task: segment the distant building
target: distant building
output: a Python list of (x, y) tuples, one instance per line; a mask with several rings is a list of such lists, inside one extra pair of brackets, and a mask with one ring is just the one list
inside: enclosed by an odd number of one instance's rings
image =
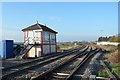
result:
[(97, 45), (111, 45), (118, 46), (120, 43), (118, 42), (97, 42)]
[(24, 44), (27, 50), (28, 49), (29, 49), (26, 54), (27, 54), (27, 57), (39, 57), (43, 55), (55, 52), (57, 52), (57, 47), (56, 36), (57, 32), (49, 28), (45, 25), (39, 24), (37, 21), (37, 23), (28, 27), (24, 29), (21, 30), (24, 32)]

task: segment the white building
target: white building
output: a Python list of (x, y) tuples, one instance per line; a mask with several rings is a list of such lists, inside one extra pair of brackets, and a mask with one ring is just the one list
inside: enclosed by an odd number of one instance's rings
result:
[(119, 42), (97, 42), (97, 45), (111, 45), (118, 46), (118, 44), (120, 44)]

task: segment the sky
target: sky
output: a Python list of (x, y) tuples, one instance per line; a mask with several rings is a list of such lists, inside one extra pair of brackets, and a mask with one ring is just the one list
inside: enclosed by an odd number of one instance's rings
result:
[(95, 41), (101, 36), (109, 36), (116, 35), (118, 32), (118, 3), (116, 2), (3, 2), (2, 5), (2, 33), (3, 39), (13, 39), (16, 43), (16, 41), (19, 42), (23, 41), (24, 36), (22, 30), (21, 32), (22, 29), (34, 24), (38, 22), (45, 25), (45, 24), (50, 28), (51, 28), (59, 33), (57, 35), (57, 40), (58, 42), (75, 41)]

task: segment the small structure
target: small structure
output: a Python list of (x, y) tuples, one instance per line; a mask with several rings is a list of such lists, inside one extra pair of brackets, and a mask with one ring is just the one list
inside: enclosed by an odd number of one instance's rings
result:
[(57, 32), (49, 28), (45, 25), (39, 24), (37, 21), (37, 23), (24, 29), (21, 30), (24, 32), (24, 46), (27, 47), (25, 46), (30, 47), (26, 49), (29, 49), (26, 54), (27, 54), (27, 57), (39, 57), (46, 54), (57, 52), (57, 47), (56, 36)]
[(0, 58), (4, 59), (9, 58), (13, 58), (14, 56), (13, 44), (13, 40), (2, 40), (2, 42), (0, 42), (0, 49), (2, 49), (0, 54)]

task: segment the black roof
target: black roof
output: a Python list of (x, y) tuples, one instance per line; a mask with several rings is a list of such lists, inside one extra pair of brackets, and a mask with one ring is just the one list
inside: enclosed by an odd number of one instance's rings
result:
[(43, 31), (47, 31), (55, 33), (57, 33), (57, 32), (49, 28), (45, 25), (43, 25), (38, 23), (36, 24), (35, 24), (26, 28), (22, 29), (22, 31), (35, 30), (42, 29)]

